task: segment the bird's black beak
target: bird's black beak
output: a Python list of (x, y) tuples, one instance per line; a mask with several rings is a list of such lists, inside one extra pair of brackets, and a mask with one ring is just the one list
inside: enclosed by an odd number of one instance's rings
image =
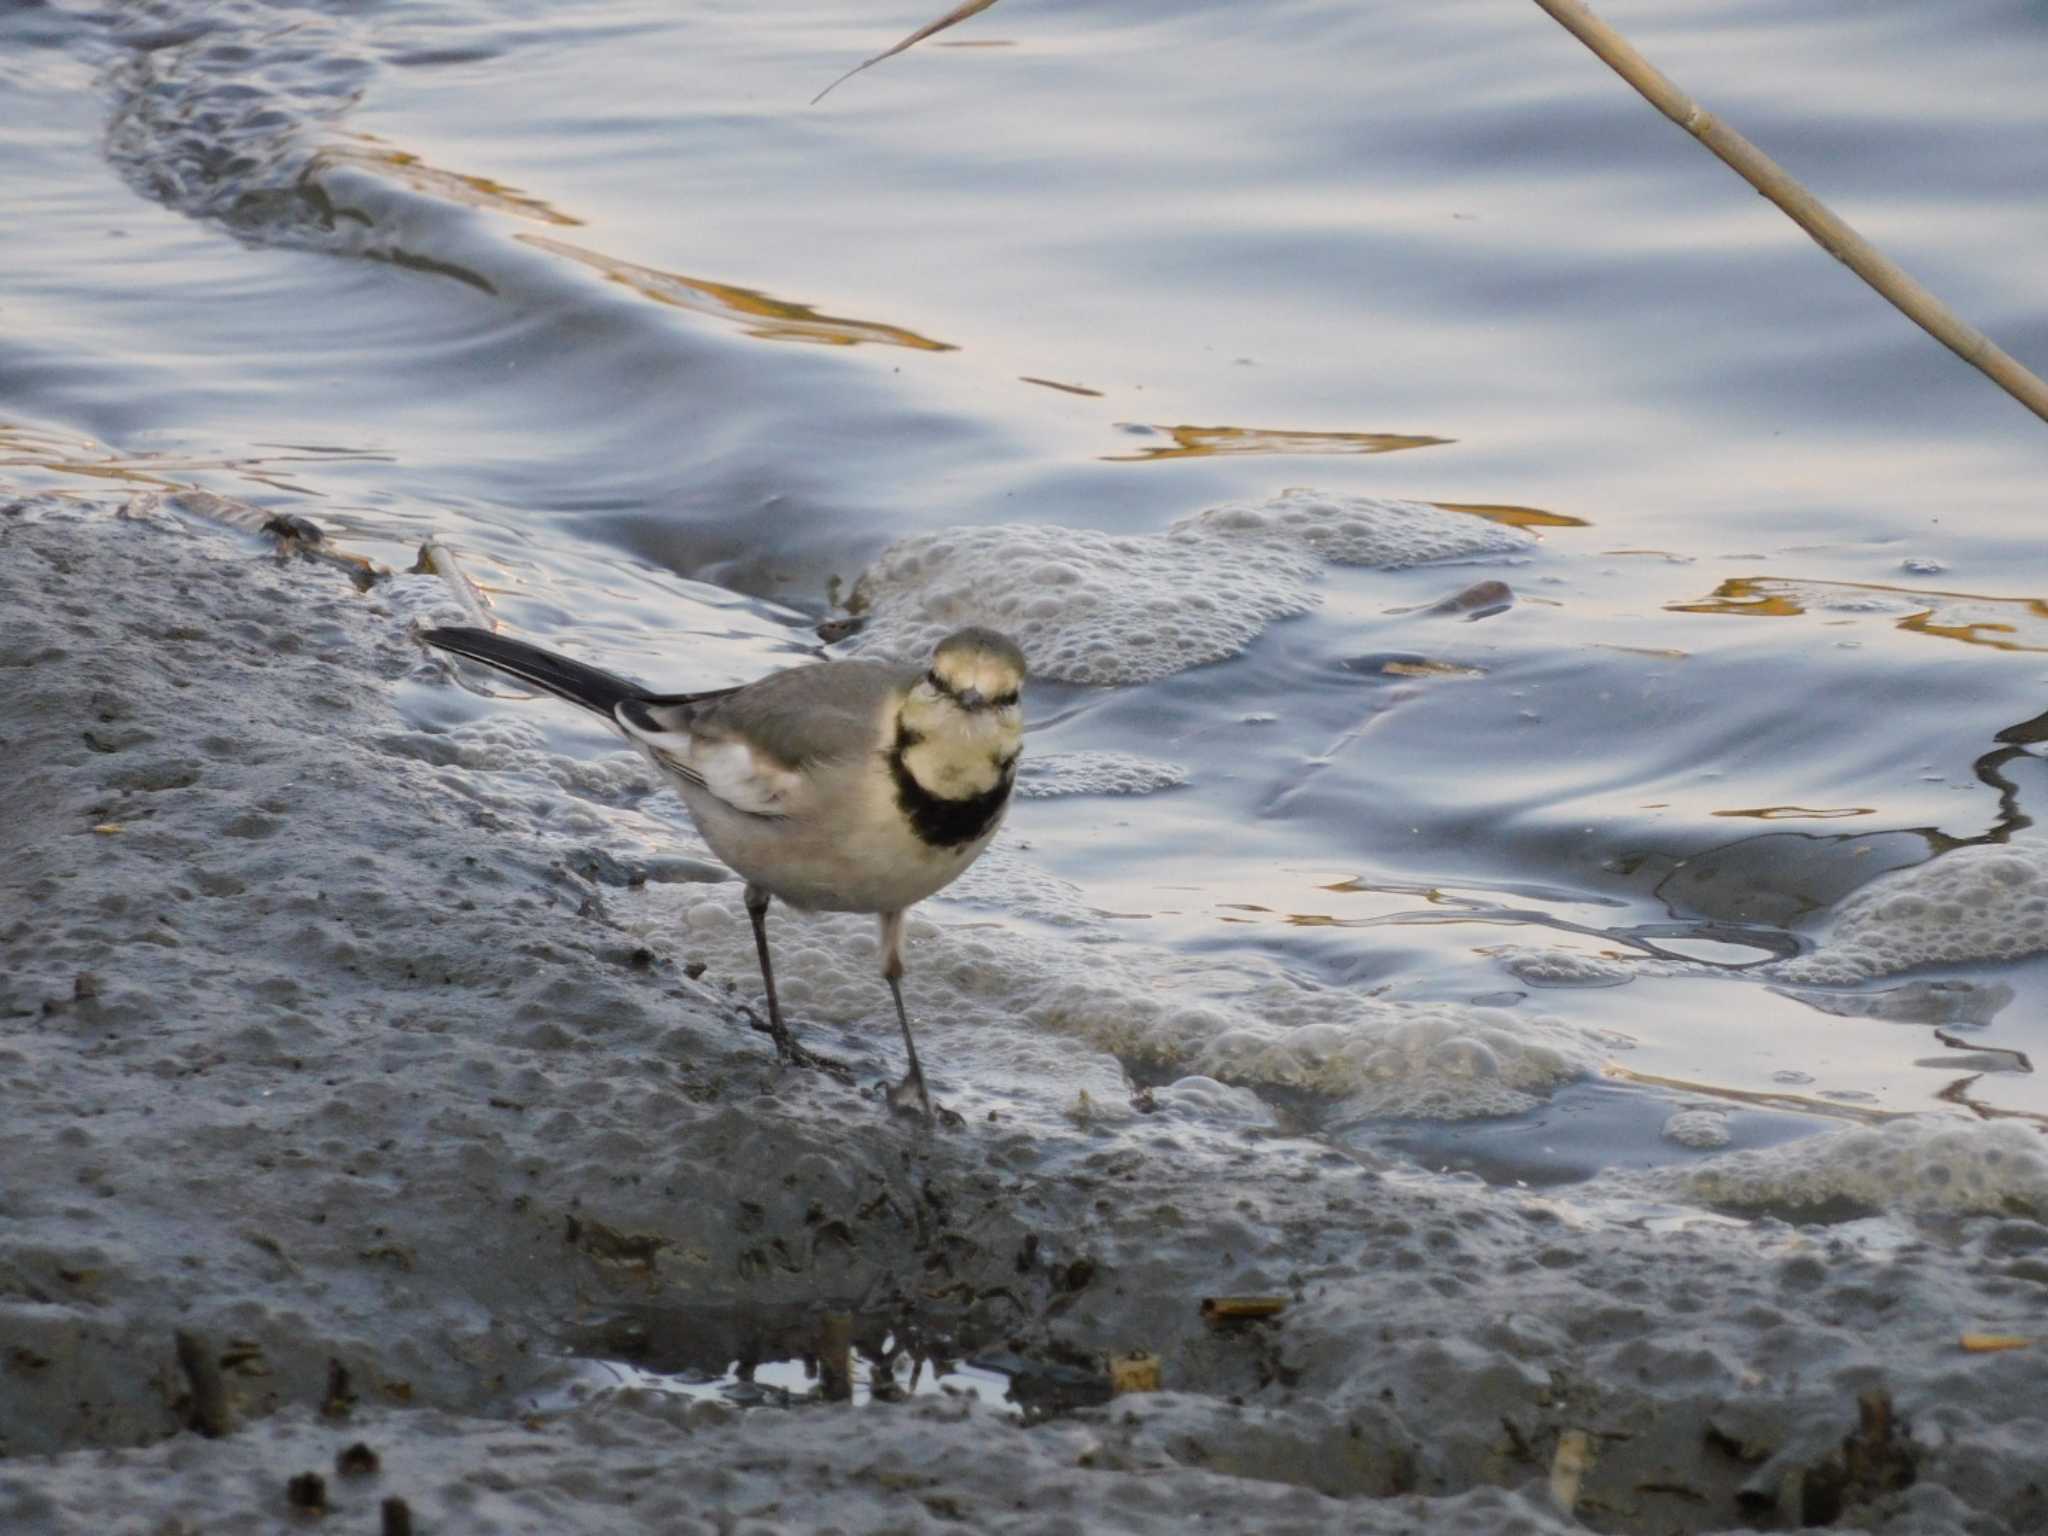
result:
[(986, 707), (988, 700), (978, 688), (968, 687), (957, 692), (954, 696), (961, 708), (971, 711), (977, 711)]

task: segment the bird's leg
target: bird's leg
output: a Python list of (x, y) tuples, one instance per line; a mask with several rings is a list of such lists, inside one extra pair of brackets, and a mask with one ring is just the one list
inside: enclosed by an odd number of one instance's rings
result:
[(769, 1020), (767, 1031), (771, 1036), (781, 1057), (792, 1063), (844, 1074), (845, 1069), (840, 1063), (819, 1055), (798, 1044), (782, 1018), (774, 980), (766, 929), (766, 916), (772, 895), (764, 888), (750, 884), (745, 889), (744, 901), (753, 929), (764, 984)]
[(908, 1063), (908, 1074), (890, 1093), (891, 1104), (903, 1104), (905, 1091), (914, 1085), (927, 1124), (933, 1121), (933, 1111), (915, 1048), (914, 1040), (901, 989), (901, 980), (905, 969), (901, 953), (905, 914), (898, 911), (880, 914), (882, 972), (891, 989), (905, 1044)]

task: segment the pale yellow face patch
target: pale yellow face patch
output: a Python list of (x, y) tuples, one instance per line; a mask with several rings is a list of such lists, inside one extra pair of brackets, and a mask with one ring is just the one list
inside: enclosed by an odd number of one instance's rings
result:
[[(901, 723), (916, 740), (904, 753), (905, 766), (927, 792), (946, 799), (967, 799), (993, 789), (1022, 747), (1022, 713), (1019, 704), (975, 710), (965, 709), (926, 679), (913, 686), (902, 707)], [(1015, 684), (999, 686), (998, 695)], [(1004, 669), (1013, 679), (1015, 669)]]

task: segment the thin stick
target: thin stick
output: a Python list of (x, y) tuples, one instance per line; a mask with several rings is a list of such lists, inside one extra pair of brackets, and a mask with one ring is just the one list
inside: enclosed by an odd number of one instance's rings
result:
[(1579, 0), (1534, 0), (1664, 114), (1695, 137), (1810, 234), (1812, 238), (1912, 320), (2044, 420), (2048, 420), (2048, 385), (1957, 315), (1808, 192), (1762, 151), (1697, 104)]
[(813, 98), (811, 104), (816, 105), (839, 84), (874, 65), (907, 50), (924, 39), (974, 15), (994, 4), (996, 0), (966, 0), (945, 15), (909, 35), (890, 48), (862, 62), (832, 82)]

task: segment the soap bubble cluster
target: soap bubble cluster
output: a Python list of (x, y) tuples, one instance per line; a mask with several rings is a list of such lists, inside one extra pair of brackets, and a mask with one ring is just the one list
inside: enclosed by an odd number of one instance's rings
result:
[(1296, 490), (1260, 503), (1231, 503), (1191, 515), (1158, 534), (1118, 535), (1046, 524), (939, 530), (900, 540), (883, 552), (857, 581), (848, 605), (867, 619), (842, 652), (921, 661), (946, 633), (972, 623), (1000, 629), (1022, 646), (1035, 676), (1070, 683), (1113, 685), (1150, 681), (1240, 653), (1274, 620), (1306, 613), (1320, 600), (1315, 585), (1327, 563), (1399, 568), (1429, 561), (1521, 552), (1534, 541), (1527, 531), (1421, 503)]
[[(920, 910), (910, 921), (908, 993), (932, 1046), (924, 1053), (966, 1082), (1061, 1076), (1085, 1061), (1115, 1059), (1236, 1087), (1291, 1089), (1328, 1097), (1342, 1114), (1455, 1119), (1526, 1112), (1539, 1106), (1557, 1086), (1598, 1070), (1605, 1044), (1596, 1034), (1549, 1016), (1449, 1002), (1407, 1002), (1312, 986), (1254, 963), (1190, 965), (1188, 958), (1116, 941), (1030, 934), (1002, 925), (929, 922)], [(786, 1010), (823, 1022), (886, 1021), (887, 996), (875, 980), (873, 920), (839, 915), (778, 914), (774, 943), (778, 985)], [(724, 974), (744, 978), (753, 964), (752, 940), (735, 892), (689, 891), (680, 919), (685, 950)]]
[(1019, 795), (1035, 798), (1074, 795), (1140, 795), (1187, 784), (1191, 771), (1183, 765), (1116, 751), (1079, 751), (1053, 754), (1026, 755), (1019, 767), (1016, 788)]
[(1877, 1209), (1904, 1208), (2048, 1216), (2048, 1145), (2036, 1130), (2010, 1122), (1989, 1123), (1942, 1117), (1912, 1117), (1877, 1126), (1861, 1127), (1769, 1149), (1744, 1151), (1708, 1160), (1676, 1173), (1683, 1195), (1706, 1204), (1744, 1210), (1791, 1210), (1849, 1204)]
[(1826, 940), (1812, 953), (1767, 968), (1773, 980), (1823, 986), (1846, 985), (1924, 965), (2018, 959), (2048, 949), (2048, 851), (2036, 844), (1963, 846), (1920, 865), (1878, 877), (1842, 902)]
[(1610, 957), (1560, 949), (1515, 948), (1498, 957), (1505, 968), (1519, 980), (1530, 986), (1549, 988), (1593, 988), (1617, 986), (1634, 980), (1638, 973), (1635, 965)]

